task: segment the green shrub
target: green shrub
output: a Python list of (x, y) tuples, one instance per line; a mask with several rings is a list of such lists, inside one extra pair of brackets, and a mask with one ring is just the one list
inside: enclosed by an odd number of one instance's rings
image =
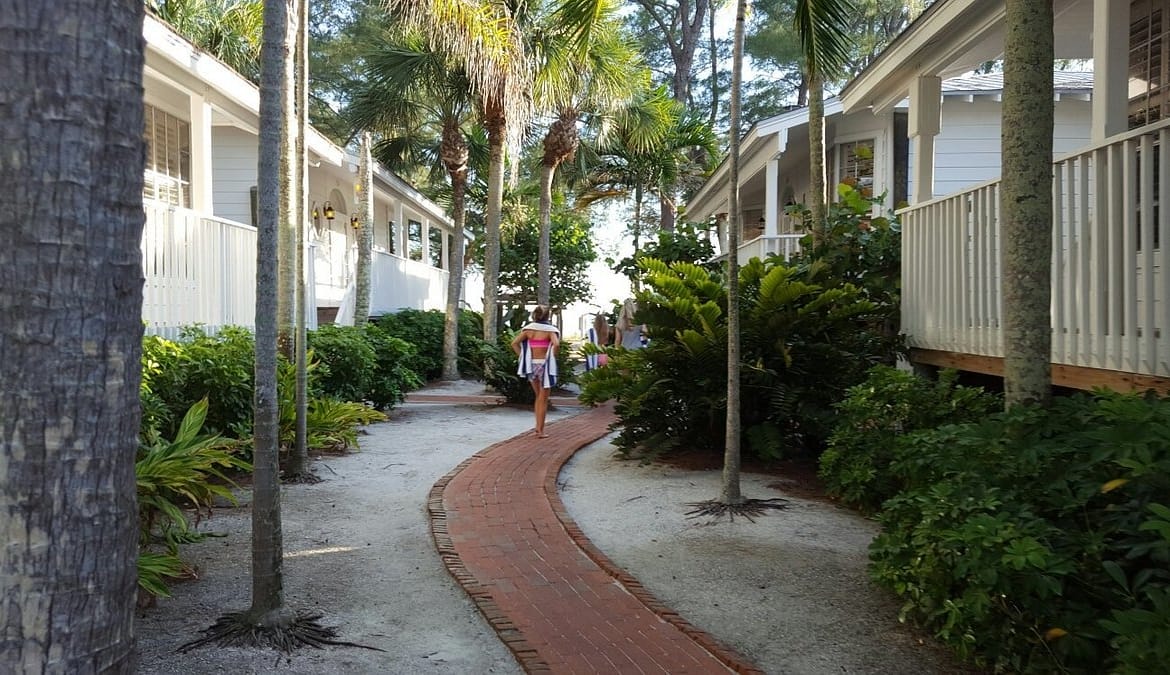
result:
[[(515, 333), (505, 333), (499, 336), (495, 346), (482, 341), (480, 355), (485, 383), (504, 396), (508, 402), (528, 404), (534, 402), (534, 393), (528, 381), (517, 374), (518, 358), (510, 345)], [(560, 342), (556, 356), (558, 375), (558, 387), (575, 381), (574, 368), (580, 361), (573, 356), (571, 347), (565, 342)]]
[(362, 327), (331, 325), (323, 325), (307, 334), (307, 344), (321, 365), (315, 372), (315, 380), (323, 395), (346, 401), (362, 401), (366, 400), (376, 368), (378, 356), (374, 348), (366, 338), (366, 332)]
[(826, 450), (820, 458), (820, 472), (829, 493), (851, 506), (866, 512), (876, 512), (885, 500), (895, 495), (904, 486), (889, 466), (897, 455), (897, 445), (912, 432), (939, 427), (944, 424), (977, 421), (1001, 409), (1002, 398), (978, 388), (958, 386), (956, 371), (942, 371), (935, 382), (885, 365), (874, 367), (865, 382), (850, 388), (845, 399), (836, 405), (837, 419)]
[(168, 436), (175, 435), (180, 417), (197, 402), (206, 398), (208, 402), (206, 425), (212, 433), (239, 435), (251, 427), (254, 362), (254, 343), (252, 335), (247, 329), (227, 326), (214, 335), (208, 335), (199, 327), (184, 328), (179, 341), (171, 341), (152, 336), (145, 337), (143, 343), (143, 381), (147, 394), (144, 398), (146, 425), (156, 427), (160, 433)]
[(906, 488), (884, 505), (880, 518), (884, 530), (871, 547), (873, 577), (905, 600), (904, 613), (917, 619), (965, 655), (971, 655), (998, 672), (1155, 672), (1170, 659), (1166, 637), (1170, 611), (1170, 400), (1102, 393), (1056, 400), (1049, 409), (1018, 407), (980, 422), (916, 433), (900, 445), (892, 468)]
[(376, 409), (388, 409), (402, 402), (408, 392), (423, 385), (424, 381), (418, 373), (410, 368), (409, 363), (416, 351), (415, 347), (403, 340), (389, 335), (377, 325), (371, 323), (363, 327), (364, 336), (366, 341), (374, 351), (375, 363), (369, 379), (363, 400), (369, 401)]
[[(864, 298), (859, 289), (847, 284), (829, 289), (808, 281), (803, 272), (772, 258), (765, 262), (755, 258), (740, 270), (741, 352), (741, 414), (745, 446), (763, 458), (775, 458), (805, 449), (818, 450), (829, 433), (834, 414), (832, 406), (877, 363), (894, 361), (896, 342), (876, 328), (891, 309)], [(615, 443), (625, 453), (663, 453), (685, 442), (687, 448), (722, 452), (725, 432), (726, 394), (727, 294), (721, 279), (701, 267), (686, 263), (666, 264), (650, 259), (641, 261), (646, 273), (644, 290), (637, 294), (639, 320), (647, 325), (651, 343), (642, 350), (611, 350), (609, 364), (584, 375), (582, 400), (592, 403), (615, 398), (622, 429)]]
[[(135, 465), (140, 531), (139, 585), (152, 595), (166, 595), (166, 579), (177, 576), (181, 567), (178, 555), (179, 545), (203, 538), (191, 528), (183, 509), (209, 509), (215, 496), (234, 502), (228, 472), (250, 471), (250, 464), (234, 451), (235, 445), (223, 437), (200, 435), (208, 408), (207, 400), (200, 400), (183, 417), (173, 441), (148, 432), (148, 441), (140, 445)], [(163, 545), (165, 552), (157, 553), (149, 550), (156, 545)]]
[[(441, 377), (443, 365), (443, 341), (445, 313), (437, 310), (424, 310), (405, 309), (393, 314), (384, 315), (377, 320), (377, 326), (391, 336), (402, 340), (414, 346), (417, 351), (407, 365), (426, 381)], [(480, 356), (481, 336), (483, 331), (481, 314), (463, 309), (460, 313), (459, 336), (459, 367), (463, 378), (477, 378), (483, 376)]]

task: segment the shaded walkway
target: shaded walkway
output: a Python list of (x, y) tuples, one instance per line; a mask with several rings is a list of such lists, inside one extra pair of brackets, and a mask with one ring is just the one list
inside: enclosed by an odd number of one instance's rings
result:
[(526, 433), (480, 451), (435, 484), (428, 502), (434, 538), (443, 561), (527, 671), (566, 673), (692, 673), (761, 672), (655, 600), (635, 579), (618, 568), (587, 540), (567, 514), (557, 494), (556, 480), (561, 466), (580, 448), (604, 436), (614, 418), (611, 407), (601, 407), (549, 425), (550, 438), (540, 439)]

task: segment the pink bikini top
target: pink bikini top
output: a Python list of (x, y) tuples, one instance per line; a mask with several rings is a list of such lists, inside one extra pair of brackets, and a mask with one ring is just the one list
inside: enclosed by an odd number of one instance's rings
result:
[(548, 348), (552, 342), (548, 339), (543, 339), (531, 338), (528, 340), (530, 348)]

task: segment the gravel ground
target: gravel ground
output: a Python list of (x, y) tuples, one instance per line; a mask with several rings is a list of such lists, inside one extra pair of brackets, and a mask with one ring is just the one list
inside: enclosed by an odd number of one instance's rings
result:
[[(185, 548), (185, 556), (199, 570), (199, 580), (175, 585), (174, 595), (138, 613), (140, 673), (337, 673), (468, 674), (521, 672), (514, 659), (446, 571), (432, 543), (424, 504), (433, 483), (474, 452), (532, 428), (530, 410), (504, 406), (409, 404), (393, 411), (390, 422), (370, 426), (357, 453), (315, 461), (322, 484), (286, 486), (283, 495), (286, 605), (323, 614), (322, 624), (339, 627), (341, 638), (385, 651), (338, 647), (300, 650), (290, 655), (268, 650), (203, 647), (181, 655), (174, 651), (225, 612), (244, 609), (249, 603), (250, 529), (246, 490), (240, 508), (219, 508), (199, 529), (224, 535)], [(718, 495), (718, 473), (640, 466), (614, 459), (610, 443), (601, 441), (578, 453), (561, 475), (562, 496), (570, 513), (599, 547), (681, 615), (748, 657), (769, 673), (958, 673), (948, 656), (896, 622), (896, 604), (866, 581), (865, 550), (876, 529), (869, 521), (828, 504), (792, 498), (788, 508), (755, 520), (711, 525), (684, 518), (685, 504)], [(768, 486), (776, 477), (746, 475), (743, 484), (747, 497), (783, 496)], [(459, 382), (428, 393), (480, 394), (483, 385)], [(550, 422), (574, 411), (554, 410)]]

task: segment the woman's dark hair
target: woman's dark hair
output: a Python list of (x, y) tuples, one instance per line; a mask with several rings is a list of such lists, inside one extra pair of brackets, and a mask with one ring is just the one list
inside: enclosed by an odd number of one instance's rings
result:
[(532, 316), (534, 321), (541, 322), (547, 322), (551, 313), (549, 307), (545, 305), (538, 305), (533, 311)]

